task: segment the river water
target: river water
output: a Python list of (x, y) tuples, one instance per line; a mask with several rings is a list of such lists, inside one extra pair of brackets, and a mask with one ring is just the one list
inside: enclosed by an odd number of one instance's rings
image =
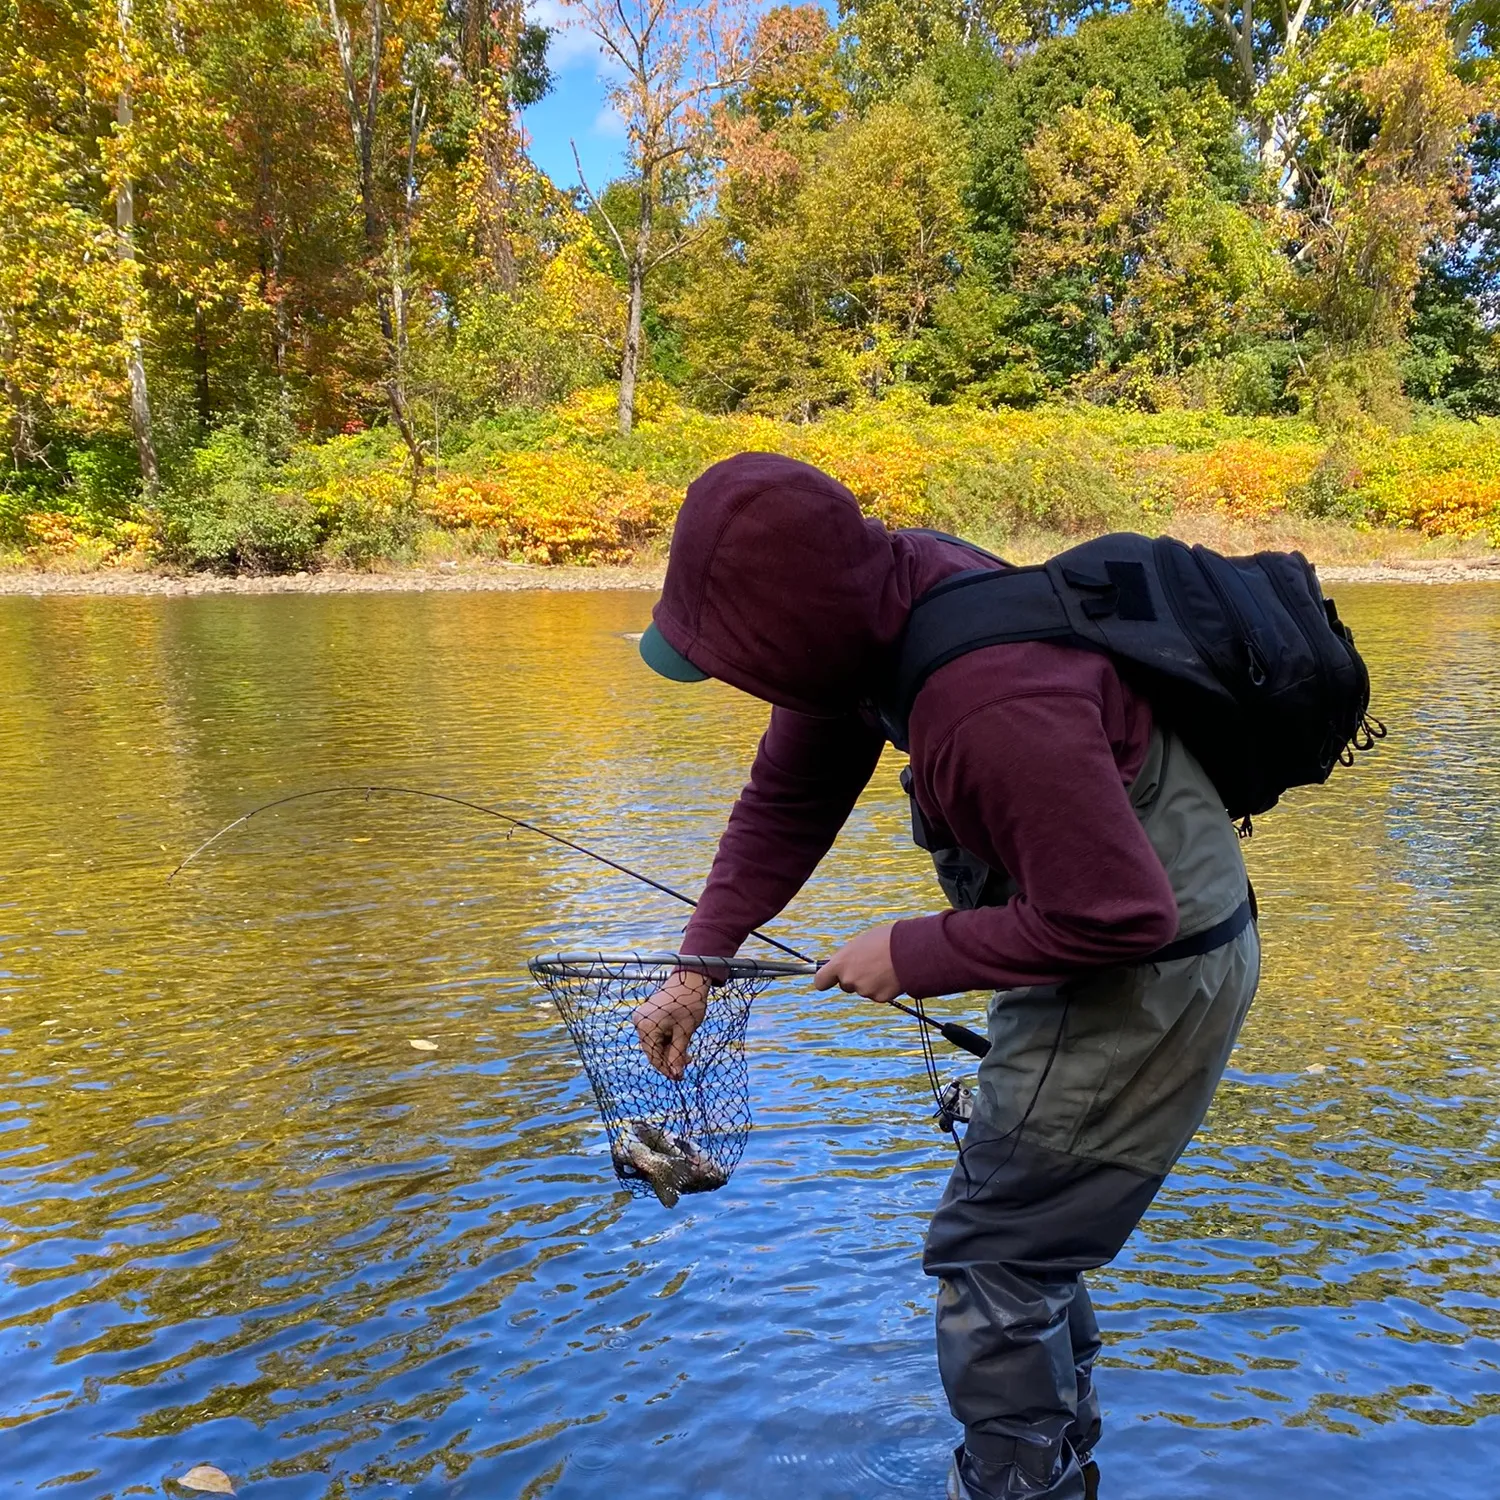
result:
[[(567, 1035), (523, 971), (537, 950), (672, 944), (682, 910), (577, 856), (458, 809), (387, 798), (310, 801), (259, 817), (167, 885), (176, 860), (225, 820), (278, 793), (341, 780), (412, 783), (535, 815), (667, 880), (696, 888), (752, 751), (763, 711), (720, 686), (674, 687), (645, 673), (625, 635), (645, 623), (648, 595), (609, 593), (0, 600), (0, 1494), (164, 1495), (191, 1465), (216, 1464), (253, 1500), (415, 1496), (639, 1500), (936, 1500), (952, 1431), (937, 1380), (918, 1245), (953, 1152), (930, 1125), (912, 1022), (787, 984), (758, 1001), (751, 1030), (754, 1133), (730, 1186), (670, 1211), (619, 1192)], [(1497, 1010), (1500, 992), (1500, 587), (1339, 587), (1372, 665), (1391, 738), (1378, 754), (1263, 819), (1248, 850), (1264, 913), (1264, 987), (1209, 1121), (1121, 1258), (1094, 1280), (1106, 1350), (1105, 1500), (1268, 1499), (1357, 1488), (1418, 1500), (1494, 1494), (1500, 1435)], [(931, 907), (921, 856), (908, 848), (893, 763), (862, 802), (837, 853), (775, 929), (814, 952), (870, 922)]]

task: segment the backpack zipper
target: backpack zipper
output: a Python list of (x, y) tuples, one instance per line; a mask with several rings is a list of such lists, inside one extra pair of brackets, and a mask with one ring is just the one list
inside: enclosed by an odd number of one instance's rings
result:
[[(1238, 606), (1211, 568), (1199, 560), (1200, 569), (1223, 608), (1236, 627), (1243, 642), (1249, 668), (1248, 675), (1251, 686), (1258, 689), (1265, 686), (1268, 678), (1268, 669), (1254, 644), (1249, 626)], [(1193, 551), (1198, 556), (1198, 548)]]
[[(1289, 591), (1273, 570), (1257, 559), (1257, 565), (1268, 579), (1302, 634), (1311, 654), (1319, 683), (1321, 695), (1326, 699), (1330, 696), (1331, 686), (1329, 681), (1327, 665), (1321, 652), (1304, 622), (1295, 600), (1289, 597)], [(1331, 769), (1339, 753), (1339, 746), (1327, 761), (1326, 769)], [(1321, 753), (1319, 763), (1323, 765)]]
[(1224, 668), (1220, 656), (1197, 628), (1192, 612), (1182, 594), (1171, 557), (1178, 550), (1202, 569), (1190, 548), (1169, 538), (1157, 538), (1152, 548), (1157, 574), (1177, 625), (1192, 644), (1215, 678), (1232, 697), (1234, 691), (1233, 670)]

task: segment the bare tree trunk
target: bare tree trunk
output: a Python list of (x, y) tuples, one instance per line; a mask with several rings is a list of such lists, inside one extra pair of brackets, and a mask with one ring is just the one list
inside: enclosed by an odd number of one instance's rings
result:
[[(609, 98), (625, 121), (630, 142), (629, 169), (639, 190), (638, 217), (629, 242), (587, 181), (574, 143), (573, 153), (582, 189), (605, 226), (626, 270), (627, 314), (618, 397), (618, 423), (621, 433), (631, 432), (642, 353), (644, 288), (649, 273), (698, 239), (702, 231), (684, 227), (667, 236), (668, 244), (652, 254), (655, 195), (660, 189), (666, 202), (673, 199), (671, 175), (686, 167), (697, 143), (703, 138), (711, 102), (749, 78), (756, 58), (750, 6), (731, 0), (655, 0), (634, 6), (622, 0), (566, 0), (623, 76), (609, 91)], [(683, 198), (685, 208), (691, 200), (690, 185)]]
[[(1243, 0), (1243, 9), (1237, 21), (1226, 0), (1208, 0), (1209, 8), (1231, 40), (1234, 62), (1244, 88), (1247, 108), (1253, 113), (1254, 99), (1261, 82), (1255, 54), (1256, 19), (1253, 0)], [(1298, 120), (1293, 116), (1275, 115), (1255, 117), (1257, 154), (1263, 170), (1273, 179), (1283, 199), (1290, 199), (1297, 185), (1287, 171), (1288, 156), (1295, 142)], [(1297, 0), (1295, 11), (1289, 11), (1283, 2), (1281, 13), (1283, 31), (1277, 51), (1267, 64), (1268, 76), (1286, 61), (1296, 56), (1312, 0)]]
[(194, 348), (195, 390), (199, 428), (206, 432), (212, 423), (212, 411), (210, 381), (210, 356), (206, 320), (202, 305), (195, 301), (194, 308)]
[(618, 406), (618, 419), (620, 432), (627, 435), (633, 428), (635, 393), (637, 388), (642, 342), (644, 287), (653, 221), (653, 197), (650, 176), (642, 179), (637, 228), (628, 260), (628, 291), (626, 331), (622, 353)]
[[(116, 193), (117, 258), (126, 268), (126, 305), (123, 311), (126, 364), (130, 395), (130, 417), (143, 484), (148, 491), (156, 488), (159, 478), (141, 336), (143, 317), (135, 242), (134, 184), (124, 175)], [(132, 14), (132, 0), (116, 0), (121, 60), (128, 63), (128, 40)], [(117, 126), (127, 140), (133, 124), (133, 109), (128, 82), (123, 85), (117, 99)]]
[(427, 108), (421, 89), (414, 85), (410, 103), (407, 166), (402, 199), (403, 210), (399, 232), (391, 236), (390, 265), (389, 331), (386, 336), (391, 365), (388, 393), (393, 415), (413, 462), (412, 491), (415, 495), (424, 464), (424, 450), (417, 435), (406, 391), (406, 376), (409, 348), (406, 284), (410, 263), (411, 229), (416, 206), (416, 177), (418, 149), (427, 118)]
[[(384, 0), (370, 0), (370, 56), (368, 88), (361, 107), (351, 37), (336, 0), (327, 0), (329, 17), (339, 55), (345, 95), (360, 176), (360, 191), (366, 251), (372, 274), (382, 279), (381, 262), (385, 236), (375, 190), (374, 171), (374, 142), (378, 120), (380, 73), (384, 41)], [(391, 415), (413, 461), (412, 485), (415, 489), (423, 467), (423, 450), (412, 420), (404, 386), (404, 315), (401, 284), (377, 280), (376, 300), (377, 310), (386, 355), (387, 375), (383, 385)]]
[(9, 414), (8, 443), (12, 467), (34, 461), (41, 456), (35, 440), (34, 413), (30, 402), (13, 378), (12, 362), (15, 358), (15, 345), (13, 329), (7, 314), (0, 308), (0, 362), (4, 369), (3, 383)]
[(258, 218), (262, 226), (259, 251), (260, 290), (262, 298), (272, 309), (272, 355), (277, 384), (278, 408), (284, 417), (290, 412), (287, 366), (290, 333), (282, 275), (284, 254), (280, 207), (273, 164), (268, 147), (262, 142), (258, 155)]
[(515, 197), (513, 167), (518, 154), (509, 110), (502, 105), (494, 90), (487, 90), (479, 130), (480, 156), (483, 167), (484, 220), (482, 230), (483, 247), (499, 286), (509, 294), (516, 290), (519, 280), (512, 230)]
[(629, 434), (633, 426), (635, 392), (637, 388), (641, 342), (644, 283), (644, 266), (641, 258), (633, 257), (629, 267), (629, 281), (627, 322), (622, 357), (617, 409), (619, 428), (622, 434)]

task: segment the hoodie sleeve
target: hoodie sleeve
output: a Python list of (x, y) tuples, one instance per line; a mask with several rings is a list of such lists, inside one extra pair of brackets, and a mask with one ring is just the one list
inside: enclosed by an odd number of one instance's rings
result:
[(708, 882), (683, 937), (683, 952), (708, 956), (733, 956), (750, 931), (775, 917), (799, 891), (833, 843), (881, 757), (884, 738), (856, 715), (822, 719), (777, 707), (759, 744), (748, 782), (733, 809), (718, 848)]
[(1172, 941), (1177, 931), (1177, 907), (1169, 879), (1128, 799), (1096, 699), (1082, 692), (1053, 692), (980, 704), (957, 723), (931, 755), (929, 790), (955, 836), (965, 847), (995, 850), (1021, 890), (1006, 906), (957, 911), (899, 922), (892, 933), (892, 959), (904, 991), (917, 997), (1058, 982), (1083, 969), (1132, 961)]

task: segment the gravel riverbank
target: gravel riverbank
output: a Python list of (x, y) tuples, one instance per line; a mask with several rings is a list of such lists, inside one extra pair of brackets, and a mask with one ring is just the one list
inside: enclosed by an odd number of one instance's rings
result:
[[(0, 595), (116, 595), (305, 594), (389, 592), (558, 591), (633, 589), (651, 592), (660, 588), (664, 563), (635, 566), (545, 567), (511, 564), (468, 565), (367, 572), (326, 571), (268, 576), (177, 575), (120, 569), (89, 572), (0, 571)], [(1356, 582), (1447, 583), (1500, 582), (1500, 553), (1493, 556), (1358, 564), (1330, 563), (1319, 566), (1320, 577), (1329, 584)]]

